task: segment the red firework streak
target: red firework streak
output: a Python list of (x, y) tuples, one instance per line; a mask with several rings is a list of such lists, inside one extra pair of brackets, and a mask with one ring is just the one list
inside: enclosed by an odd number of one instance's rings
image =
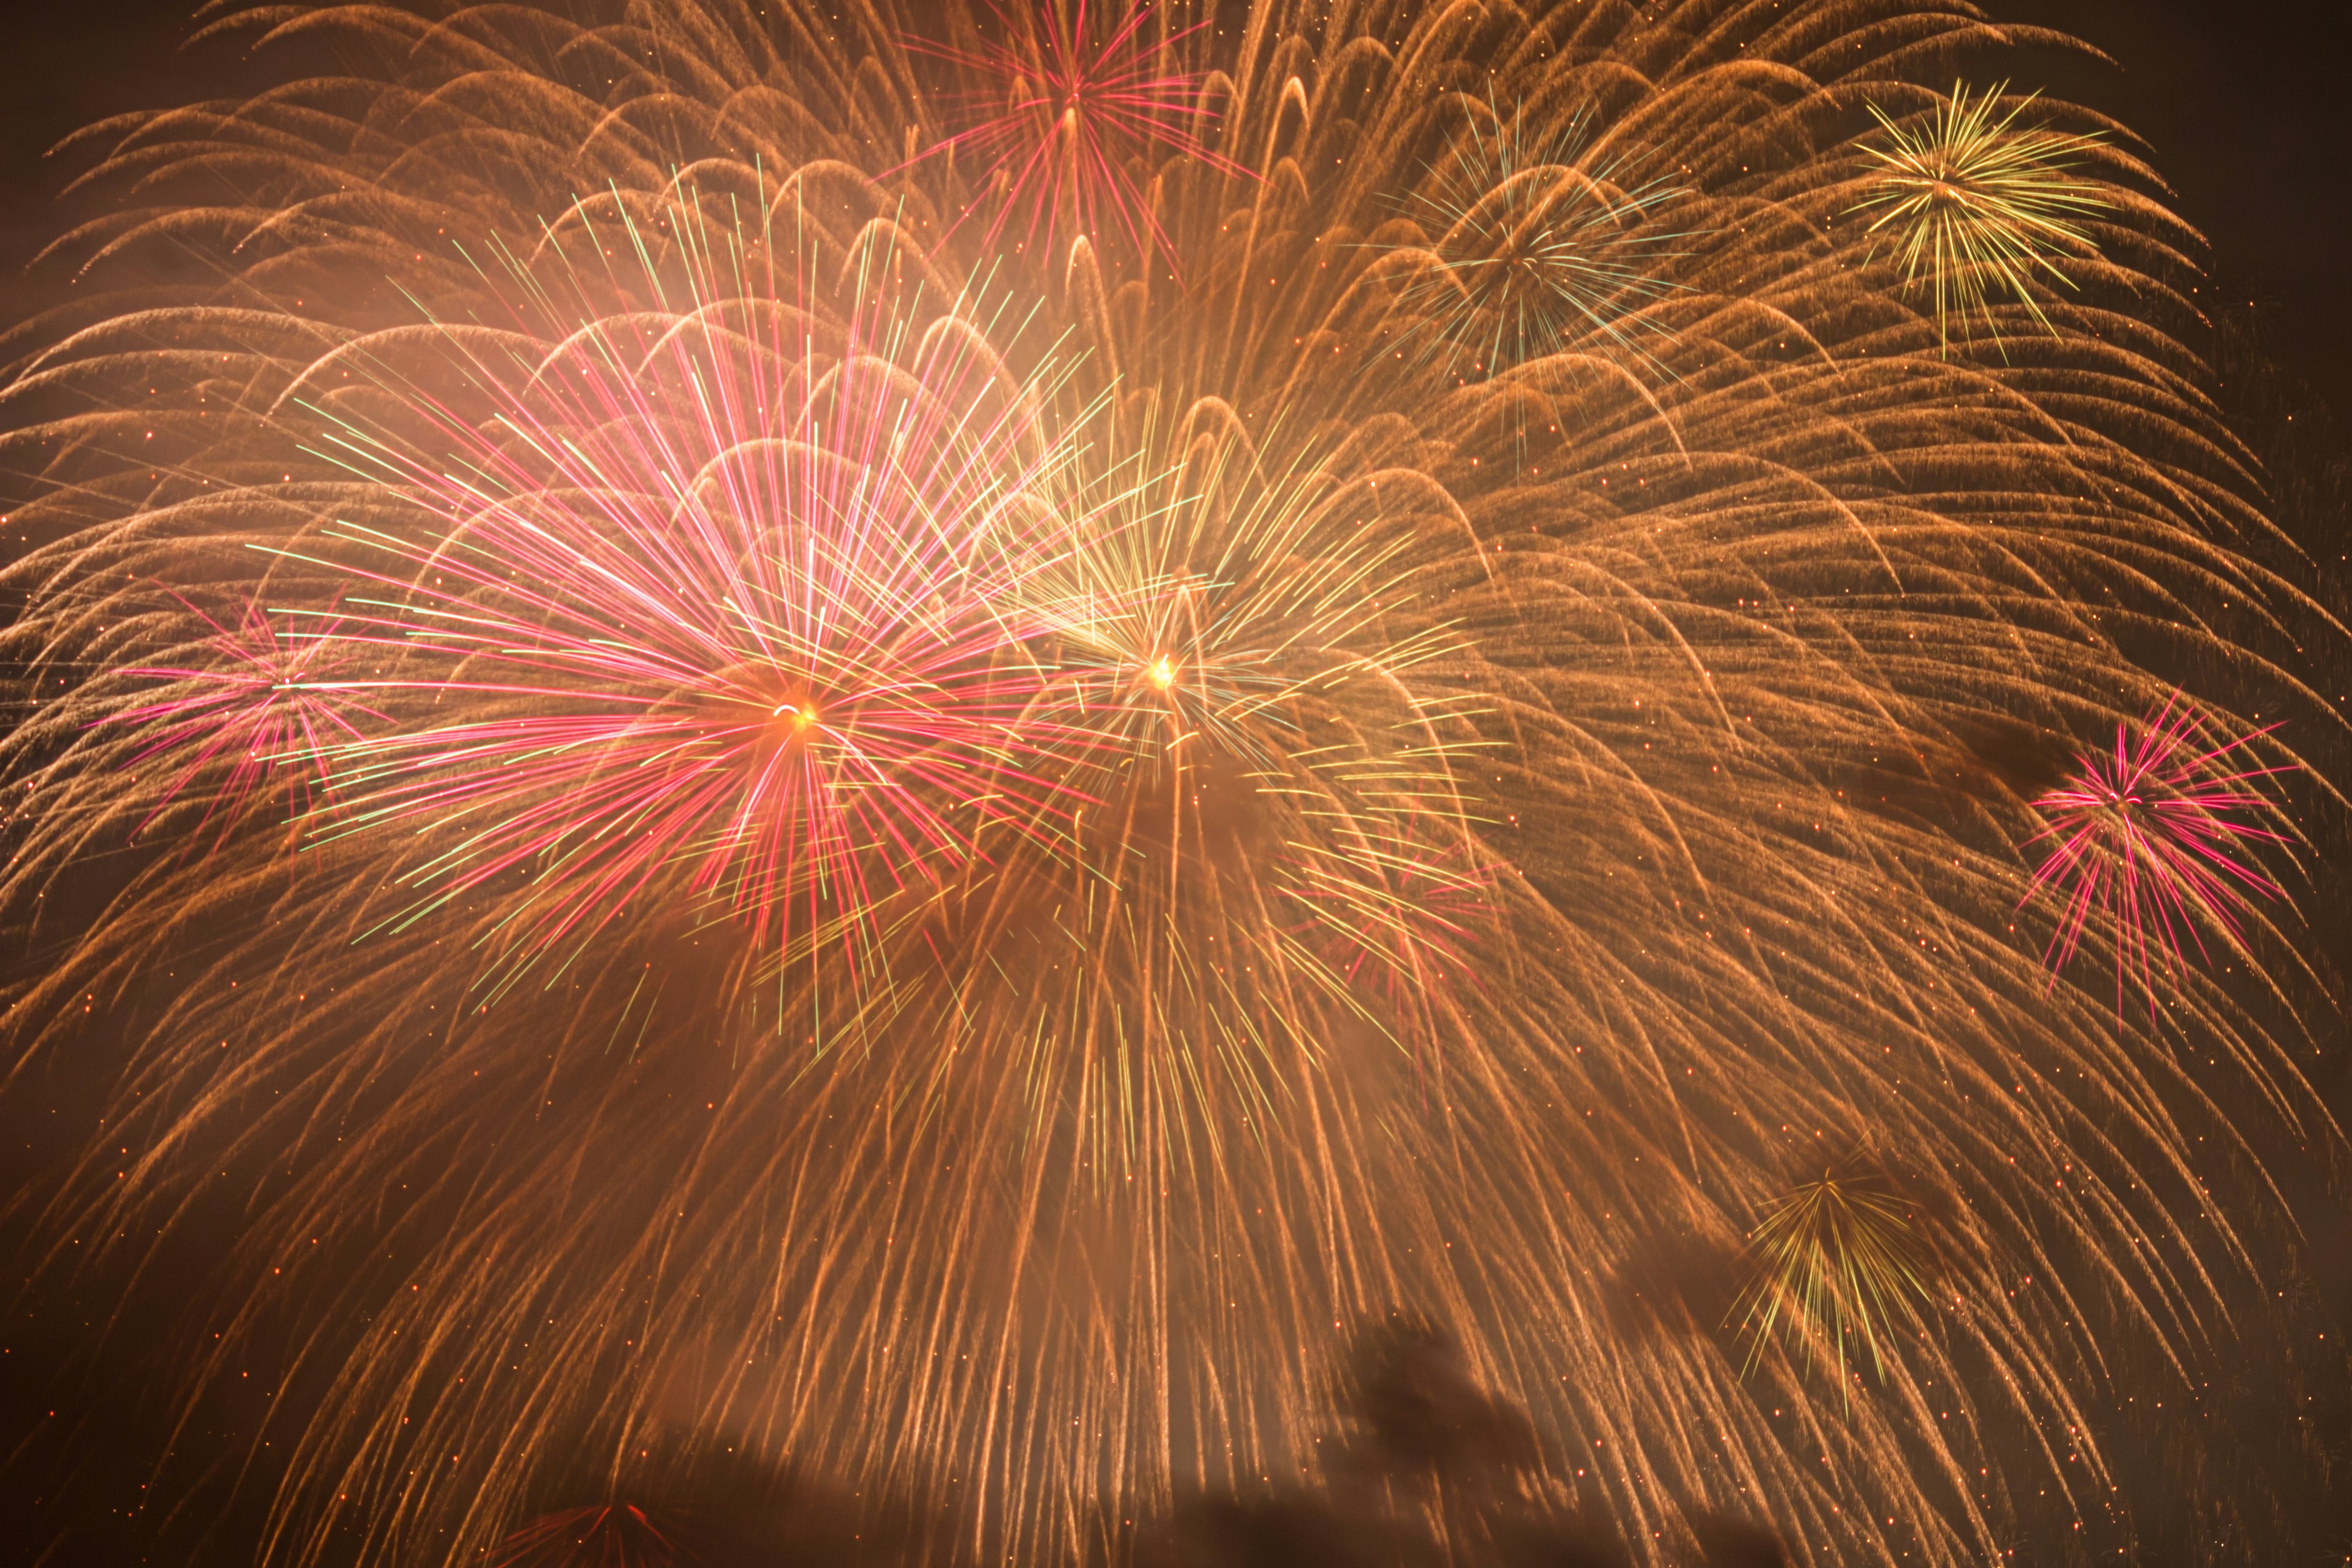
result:
[(534, 1520), (502, 1541), (491, 1555), (491, 1568), (675, 1568), (682, 1560), (673, 1542), (638, 1508), (622, 1503), (572, 1510)]
[(2064, 900), (2060, 920), (2045, 955), (2053, 974), (2071, 961), (2093, 916), (2103, 914), (2114, 928), (2118, 1008), (2127, 976), (2135, 973), (2154, 1008), (2158, 966), (2169, 974), (2185, 958), (2183, 935), (2205, 954), (2200, 924), (2208, 921), (2236, 940), (2249, 892), (2279, 899), (2283, 889), (2239, 848), (2249, 842), (2286, 843), (2282, 834), (2238, 818), (2243, 814), (2271, 811), (2273, 804), (2252, 785), (2284, 768), (2246, 765), (2246, 749), (2267, 731), (2213, 745), (2204, 722), (2177, 694), (2132, 729), (2119, 722), (2113, 748), (2080, 753), (2074, 776), (2034, 803), (2048, 825), (2028, 843), (2050, 844), (2027, 896), (2052, 889)]
[(214, 633), (203, 645), (207, 660), (200, 664), (133, 667), (123, 674), (172, 685), (171, 694), (110, 716), (101, 722), (141, 726), (149, 731), (132, 760), (171, 757), (178, 773), (133, 834), (141, 833), (208, 771), (226, 764), (226, 775), (211, 793), (199, 828), (219, 816), (224, 831), (270, 785), (283, 784), (291, 815), (298, 816), (318, 810), (326, 794), (325, 755), (330, 750), (366, 739), (356, 720), (384, 717), (363, 701), (351, 682), (328, 679), (337, 666), (336, 622), (297, 634), (281, 631), (261, 605), (247, 601), (230, 625), (181, 597), (182, 605)]
[(1178, 45), (1208, 25), (1203, 22), (1154, 37), (1151, 0), (1130, 0), (1114, 23), (1110, 7), (1038, 0), (1022, 24), (992, 5), (1009, 42), (984, 41), (972, 51), (909, 39), (911, 48), (957, 64), (990, 82), (988, 89), (962, 95), (982, 118), (922, 153), (968, 153), (978, 160), (996, 207), (986, 234), (992, 243), (1019, 216), (1024, 247), (1043, 233), (1049, 247), (1058, 225), (1066, 222), (1098, 243), (1106, 219), (1114, 222), (1140, 257), (1156, 251), (1174, 268), (1173, 247), (1151, 210), (1150, 182), (1134, 178), (1129, 161), (1158, 152), (1197, 160), (1223, 174), (1244, 175), (1241, 166), (1209, 149), (1203, 138), (1213, 113), (1198, 102), (1206, 73), (1179, 69)]

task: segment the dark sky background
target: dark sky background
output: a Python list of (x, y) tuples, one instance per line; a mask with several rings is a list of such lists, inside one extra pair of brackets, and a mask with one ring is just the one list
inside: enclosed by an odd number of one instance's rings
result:
[(2147, 140), (2153, 163), (2177, 190), (2180, 215), (2208, 236), (2216, 281), (2257, 305), (2269, 351), (2342, 411), (2352, 405), (2352, 6), (2340, 0), (1997, 0), (1987, 8), (2001, 18), (2063, 28), (2105, 52), (2116, 64), (2053, 62), (2046, 79), (2018, 74), (2018, 86), (2042, 86), (2110, 113)]
[[(2254, 305), (2266, 351), (2340, 413), (2352, 414), (2352, 0), (1993, 0), (1988, 8), (1999, 18), (2063, 28), (2103, 50), (2115, 64), (2042, 49), (2022, 53), (2007, 69), (2018, 88), (2041, 86), (2112, 114), (2147, 140), (2150, 160), (2174, 185), (2180, 214), (2210, 239), (2214, 295)], [(243, 91), (278, 73), (254, 71), (236, 45), (182, 52), (194, 0), (0, 0), (9, 5), (7, 88), (0, 96), (0, 322), (16, 316), (22, 265), (63, 221), (56, 198), (75, 161), (43, 157), (58, 140), (99, 118), (133, 109)], [(18, 1542), (0, 1545), (0, 1562), (16, 1561)], [(0, 1483), (0, 1515), (16, 1500)], [(2352, 1544), (2352, 1499), (2346, 1500), (2347, 1542)]]

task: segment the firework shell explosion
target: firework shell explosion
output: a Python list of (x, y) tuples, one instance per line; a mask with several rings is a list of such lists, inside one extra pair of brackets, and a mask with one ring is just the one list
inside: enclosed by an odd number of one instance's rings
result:
[[(268, 1443), (275, 1553), (469, 1562), (514, 1534), (557, 1466), (615, 1465), (650, 1439), (751, 1451), (940, 1503), (925, 1538), (940, 1559), (1071, 1560), (1178, 1495), (1302, 1474), (1331, 1402), (1334, 1330), (1402, 1305), (1457, 1334), (1471, 1374), (1527, 1409), (1548, 1448), (1520, 1484), (1666, 1558), (1707, 1514), (1767, 1517), (1808, 1562), (1979, 1561), (2031, 1510), (2123, 1531), (2092, 1400), (2115, 1356), (2195, 1369), (2256, 1252), (2207, 1192), (2200, 1151), (2336, 1136), (2297, 1071), (2329, 1011), (2288, 900), (2166, 902), (2198, 938), (2144, 1016), (2097, 982), (2147, 953), (2140, 905), (2037, 885), (2034, 845), (2072, 810), (2007, 756), (2055, 756), (2167, 711), (2230, 752), (2237, 881), (2286, 891), (2301, 837), (2267, 790), (2336, 720), (2294, 674), (2304, 641), (2331, 637), (2191, 354), (2190, 234), (2122, 131), (2063, 102), (1948, 90), (1952, 69), (2037, 41), (1954, 3), (961, 5), (671, 3), (599, 12), (216, 6), (207, 27), (343, 50), (341, 73), (99, 126), (78, 142), (107, 212), (52, 247), (71, 298), (17, 331), (6, 403), (22, 720), (6, 742), (9, 920), (40, 958), (6, 1012), (16, 1083), (71, 1052), (120, 1061), (102, 1125), (72, 1173), (22, 1199), (63, 1260), (95, 1236), (130, 1268), (235, 1188), (230, 1290), (189, 1333), (192, 1400), (289, 1321), (302, 1325)], [(1658, 1246), (1736, 1256), (1756, 1234), (1747, 1310), (1628, 1332), (1618, 1289)], [(1960, 121), (2010, 205), (1916, 200), (1915, 153)], [(1902, 1150), (1904, 1209), (1867, 1173), (1848, 1224), (1808, 1221), (1831, 1149)], [(2010, 221), (2056, 204), (2063, 245)]]
[(2268, 804), (2257, 786), (2275, 772), (2272, 766), (2238, 765), (2249, 749), (2249, 737), (2210, 744), (2197, 713), (2169, 700), (2136, 728), (2117, 725), (2112, 750), (2081, 754), (2074, 775), (2035, 803), (2050, 825), (2036, 841), (2048, 845), (2032, 888), (2065, 889), (2064, 906), (2049, 956), (2059, 965), (2070, 958), (2094, 905), (2103, 905), (2123, 941), (2116, 947), (2117, 1004), (2134, 977), (2151, 1005), (2159, 1000), (2158, 974), (2184, 962), (2189, 943), (2203, 951), (2206, 928), (2234, 937), (2250, 894), (2274, 900), (2283, 889), (2242, 851), (2245, 844), (2284, 841), (2276, 831), (2243, 818)]

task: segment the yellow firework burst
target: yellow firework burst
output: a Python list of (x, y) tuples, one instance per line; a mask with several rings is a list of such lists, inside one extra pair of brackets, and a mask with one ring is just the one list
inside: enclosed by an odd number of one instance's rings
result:
[(1997, 296), (2013, 300), (2045, 331), (2053, 330), (2033, 290), (2036, 279), (2071, 289), (2076, 285), (2056, 263), (2062, 256), (2095, 254), (2096, 246), (2082, 223), (2113, 205), (2101, 187), (2074, 172), (2101, 139), (2019, 122), (2039, 95), (2004, 105), (2005, 82), (1971, 98), (1968, 86), (1956, 82), (1952, 93), (1923, 115), (1898, 120), (1874, 102), (1869, 106), (1885, 136), (1863, 149), (1879, 165), (1869, 180), (1871, 193), (1850, 211), (1872, 216), (1868, 232), (1891, 238), (1906, 295), (1924, 292), (1932, 301), (1939, 345), (1948, 350), (1955, 327), (1964, 339), (1978, 321), (1998, 343)]
[(1772, 1200), (1748, 1238), (1748, 1278), (1727, 1319), (1748, 1340), (1750, 1370), (1776, 1336), (1786, 1336), (1826, 1366), (1833, 1366), (1841, 1388), (1846, 1386), (1849, 1345), (1864, 1347), (1879, 1377), (1885, 1376), (1887, 1348), (1882, 1342), (1901, 1325), (1916, 1321), (1918, 1306), (1927, 1300), (1927, 1256), (1917, 1205), (1865, 1157), (1855, 1153), (1825, 1168), (1820, 1176), (1798, 1183)]

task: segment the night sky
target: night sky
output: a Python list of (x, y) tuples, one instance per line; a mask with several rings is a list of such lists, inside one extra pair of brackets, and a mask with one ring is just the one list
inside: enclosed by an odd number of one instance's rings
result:
[[(2010, 74), (2016, 88), (2041, 86), (2109, 113), (2147, 140), (2149, 160), (2178, 192), (2178, 211), (2211, 240), (2210, 281), (2200, 294), (2252, 324), (2262, 352), (2282, 367), (2292, 401), (2352, 411), (2352, 4), (2285, 0), (2006, 0), (1986, 7), (1998, 17), (2065, 29), (2104, 51), (2115, 64), (2039, 49), (2020, 56)], [(61, 225), (58, 193), (77, 159), (45, 159), (45, 151), (74, 129), (112, 113), (202, 95), (234, 95), (267, 79), (226, 47), (181, 52), (189, 0), (46, 0), (12, 8), (10, 89), (0, 102), (0, 276), (11, 279)], [(39, 1389), (16, 1355), (0, 1372), (0, 1471), (37, 1458), (12, 1444), (40, 1441), (38, 1414), (26, 1404)], [(26, 1538), (6, 1521), (6, 1509), (29, 1503), (21, 1489), (0, 1480), (0, 1562), (71, 1568), (82, 1560), (48, 1555), (42, 1530)], [(2183, 1542), (2173, 1562), (2255, 1561), (2261, 1542)], [(0, 1152), (0, 1182), (15, 1183), (37, 1153), (15, 1145)], [(2333, 1294), (2332, 1321), (2352, 1328), (2343, 1269), (2318, 1287)], [(2246, 1431), (2244, 1448), (2258, 1455), (2281, 1439), (2275, 1431)], [(2346, 1560), (2352, 1563), (2352, 1491), (2341, 1506)], [(2223, 1410), (2224, 1419), (2242, 1420), (2276, 1388)], [(152, 1424), (125, 1416), (133, 1446), (153, 1435)], [(2331, 1095), (2339, 1118), (2352, 1111), (2339, 1072)], [(2331, 1505), (2325, 1498), (2299, 1500), (2306, 1516), (2324, 1516)], [(2116, 1450), (2128, 1463), (2128, 1440), (2117, 1434)], [(22, 1233), (0, 1230), (0, 1247)], [(2324, 900), (2330, 879), (2315, 877)]]

